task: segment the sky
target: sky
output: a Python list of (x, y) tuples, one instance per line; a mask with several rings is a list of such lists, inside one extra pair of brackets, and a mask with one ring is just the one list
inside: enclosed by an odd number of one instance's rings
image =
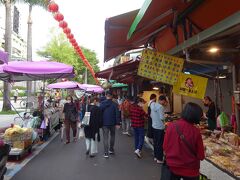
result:
[[(59, 6), (59, 11), (64, 15), (64, 19), (68, 24), (68, 26), (72, 31), (79, 45), (95, 51), (100, 62), (100, 68), (103, 69), (107, 68), (110, 64), (103, 64), (104, 50), (104, 27), (105, 19), (114, 16), (118, 15), (137, 9), (141, 8), (145, 0), (54, 0)], [(59, 27), (57, 21), (53, 17), (51, 13), (39, 7), (34, 7), (33, 12), (33, 60), (39, 60), (42, 58), (37, 56), (35, 52), (45, 46), (50, 39), (50, 29)], [(21, 5), (17, 4), (19, 9), (21, 18), (21, 34), (25, 40), (27, 36), (27, 23), (28, 7), (25, 5)]]

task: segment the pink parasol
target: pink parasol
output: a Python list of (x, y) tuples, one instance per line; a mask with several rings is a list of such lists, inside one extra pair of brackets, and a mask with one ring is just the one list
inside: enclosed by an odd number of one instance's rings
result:
[(6, 65), (2, 66), (3, 70), (3, 72), (9, 74), (9, 80), (12, 81), (16, 81), (41, 80), (57, 78), (69, 78), (74, 77), (74, 71), (73, 66), (72, 66), (57, 62), (45, 61), (38, 61), (34, 62), (28, 61), (11, 61)]
[(46, 87), (48, 88), (53, 89), (80, 89), (79, 85), (80, 85), (79, 83), (72, 81), (65, 81), (67, 82), (62, 82), (50, 84)]
[(104, 92), (104, 90), (101, 86), (89, 84), (79, 84), (79, 87), (87, 92), (100, 93)]

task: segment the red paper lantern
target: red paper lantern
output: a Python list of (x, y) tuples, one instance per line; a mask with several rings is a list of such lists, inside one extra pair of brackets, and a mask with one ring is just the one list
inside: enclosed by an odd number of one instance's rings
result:
[(76, 40), (74, 39), (70, 39), (70, 43), (74, 44), (75, 42), (76, 44)]
[(63, 21), (62, 20), (59, 24), (60, 27), (64, 29), (65, 28), (68, 26), (67, 22)]
[(51, 12), (57, 12), (59, 9), (58, 5), (54, 2), (51, 2), (48, 6), (48, 10)]
[(70, 34), (71, 33), (71, 29), (67, 27), (63, 29), (63, 32), (66, 34)]
[(73, 34), (68, 34), (67, 37), (69, 39), (73, 39), (74, 38)]
[(54, 15), (54, 19), (58, 21), (58, 22), (63, 21), (64, 17), (61, 13), (57, 13)]
[(72, 46), (76, 49), (77, 46), (78, 48), (78, 44), (76, 43), (72, 43)]

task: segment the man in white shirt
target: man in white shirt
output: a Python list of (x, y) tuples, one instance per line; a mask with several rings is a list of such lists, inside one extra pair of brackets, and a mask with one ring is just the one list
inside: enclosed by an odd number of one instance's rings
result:
[(164, 134), (165, 124), (164, 126), (165, 114), (165, 107), (167, 104), (167, 100), (166, 96), (162, 95), (159, 98), (158, 104), (157, 102), (152, 102), (150, 107), (151, 109), (151, 114), (153, 131), (154, 149), (154, 160), (158, 163), (163, 163), (163, 148)]

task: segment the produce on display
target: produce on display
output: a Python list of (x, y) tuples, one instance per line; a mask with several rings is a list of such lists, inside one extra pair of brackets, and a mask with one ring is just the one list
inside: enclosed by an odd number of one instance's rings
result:
[(224, 132), (224, 134), (220, 131), (215, 130), (213, 132), (209, 130), (201, 128), (201, 132), (206, 152), (206, 159), (210, 161), (222, 169), (235, 176), (240, 177), (240, 138), (237, 134)]
[(12, 144), (13, 148), (24, 149), (31, 145), (32, 144), (32, 140), (33, 130), (30, 128), (21, 128), (20, 126), (16, 125), (11, 125), (13, 126), (7, 129), (6, 130), (3, 137), (4, 137), (4, 141), (8, 142)]

